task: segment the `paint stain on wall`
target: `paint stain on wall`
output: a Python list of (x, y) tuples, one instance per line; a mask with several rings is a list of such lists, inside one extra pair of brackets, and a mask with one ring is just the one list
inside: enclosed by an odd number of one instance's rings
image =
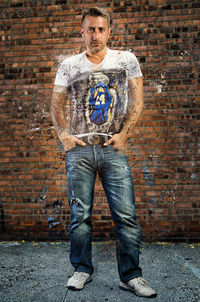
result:
[(154, 174), (152, 174), (150, 173), (148, 168), (145, 163), (144, 161), (143, 172), (145, 183), (145, 185), (149, 187), (150, 185), (150, 187), (152, 186), (153, 188), (154, 184)]

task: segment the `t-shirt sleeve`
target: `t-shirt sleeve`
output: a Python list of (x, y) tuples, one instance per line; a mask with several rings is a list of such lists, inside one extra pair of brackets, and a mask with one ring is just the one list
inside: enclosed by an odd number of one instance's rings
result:
[(143, 77), (139, 63), (135, 55), (132, 53), (128, 51), (126, 51), (125, 55), (126, 59), (126, 63), (128, 75), (128, 80), (130, 80), (132, 78)]
[(57, 85), (67, 87), (69, 86), (69, 72), (67, 64), (64, 62), (63, 62), (58, 69), (54, 83), (54, 85)]

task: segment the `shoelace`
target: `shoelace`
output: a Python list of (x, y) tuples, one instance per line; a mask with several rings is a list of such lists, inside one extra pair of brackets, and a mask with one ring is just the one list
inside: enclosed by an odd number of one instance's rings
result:
[(141, 277), (140, 277), (136, 280), (138, 280), (138, 284), (143, 286), (147, 286), (147, 282)]
[(76, 279), (80, 279), (80, 277), (85, 279), (85, 273), (81, 272), (75, 272), (74, 275), (75, 280)]

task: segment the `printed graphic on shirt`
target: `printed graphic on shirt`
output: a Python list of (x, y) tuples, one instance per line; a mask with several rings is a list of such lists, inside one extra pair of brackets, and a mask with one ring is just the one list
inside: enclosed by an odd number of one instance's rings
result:
[(109, 87), (109, 77), (101, 72), (97, 73), (93, 73), (89, 78), (89, 90), (86, 99), (86, 112), (85, 110), (87, 125), (90, 132), (102, 132), (100, 131), (106, 132), (109, 130), (114, 114), (114, 110), (117, 99), (116, 89)]
[(76, 133), (95, 132), (110, 133), (119, 132), (122, 122), (125, 117), (126, 110), (128, 99), (126, 85), (126, 72), (122, 70), (106, 70), (89, 74), (84, 80), (82, 79), (72, 84), (76, 102), (75, 106), (76, 110), (74, 113), (72, 120), (72, 128)]

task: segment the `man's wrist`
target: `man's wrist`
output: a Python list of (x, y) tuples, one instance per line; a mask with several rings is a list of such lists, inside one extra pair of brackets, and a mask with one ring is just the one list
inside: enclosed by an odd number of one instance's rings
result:
[(126, 132), (128, 131), (122, 130), (119, 134), (122, 140), (126, 141), (129, 137), (131, 135), (127, 135), (130, 133)]
[(62, 141), (69, 135), (69, 134), (67, 130), (68, 129), (63, 129), (58, 135), (58, 136), (61, 142)]

